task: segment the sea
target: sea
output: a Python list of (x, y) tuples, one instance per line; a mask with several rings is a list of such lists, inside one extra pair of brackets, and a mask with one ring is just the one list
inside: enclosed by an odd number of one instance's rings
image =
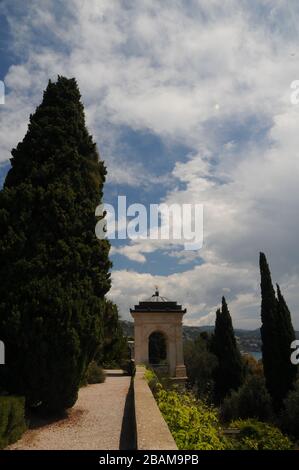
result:
[(263, 359), (262, 358), (262, 352), (260, 351), (249, 351), (245, 353), (248, 354), (252, 356), (257, 360)]

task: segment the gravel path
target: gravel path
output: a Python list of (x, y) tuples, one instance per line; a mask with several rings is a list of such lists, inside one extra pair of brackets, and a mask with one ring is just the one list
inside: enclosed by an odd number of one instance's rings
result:
[(51, 423), (40, 423), (33, 429), (27, 430), (20, 440), (7, 449), (20, 450), (116, 450), (120, 448), (121, 435), (126, 399), (130, 384), (130, 377), (122, 375), (122, 371), (108, 371), (105, 382), (102, 384), (89, 385), (80, 389), (78, 400), (75, 405), (68, 413), (66, 417)]

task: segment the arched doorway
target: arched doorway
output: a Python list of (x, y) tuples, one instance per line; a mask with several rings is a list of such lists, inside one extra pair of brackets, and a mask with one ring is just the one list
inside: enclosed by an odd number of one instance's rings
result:
[(167, 341), (165, 335), (158, 331), (154, 331), (156, 332), (151, 333), (149, 337), (148, 343), (149, 353), (149, 363), (152, 365), (165, 365), (167, 362)]

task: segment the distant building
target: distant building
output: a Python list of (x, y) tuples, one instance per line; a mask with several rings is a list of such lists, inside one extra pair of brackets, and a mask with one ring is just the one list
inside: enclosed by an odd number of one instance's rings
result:
[(186, 310), (175, 302), (160, 296), (158, 288), (157, 287), (155, 293), (148, 299), (141, 301), (129, 311), (134, 319), (135, 355), (135, 364), (148, 364), (154, 367), (167, 367), (170, 376), (180, 381), (186, 379), (186, 368), (184, 364), (182, 332), (182, 320)]

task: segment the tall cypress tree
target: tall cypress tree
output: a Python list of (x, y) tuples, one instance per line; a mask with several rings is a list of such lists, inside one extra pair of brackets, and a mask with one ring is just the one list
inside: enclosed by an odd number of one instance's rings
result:
[(261, 309), (261, 316), (262, 322), (261, 333), (262, 343), (263, 365), (267, 388), (272, 398), (275, 409), (278, 410), (282, 407), (283, 400), (292, 388), (296, 377), (296, 367), (291, 363), (290, 358), (291, 351), (290, 347), (291, 343), (295, 338), (295, 333), (292, 324), (290, 312), (277, 284), (277, 298), (273, 287), (270, 270), (264, 253), (260, 253), (261, 291), (262, 298)]
[(215, 400), (217, 403), (221, 402), (230, 391), (238, 389), (242, 383), (244, 378), (244, 368), (240, 352), (236, 340), (233, 328), (232, 321), (228, 307), (224, 296), (222, 299), (222, 309), (217, 309), (216, 316), (215, 328), (211, 343), (211, 352), (215, 354), (218, 360), (218, 365), (214, 372), (215, 390)]
[(96, 146), (86, 128), (83, 105), (75, 79), (59, 77), (57, 82), (49, 82), (41, 104), (30, 118), (28, 130), (24, 138), (12, 152), (11, 167), (0, 195), (0, 331), (6, 347), (6, 365), (0, 368), (0, 386), (9, 392), (25, 395), (28, 405), (42, 404), (46, 409), (56, 411), (72, 406), (76, 400), (80, 380), (100, 341), (102, 330), (102, 313), (105, 293), (110, 289), (109, 243), (105, 240), (100, 241), (95, 238), (95, 208), (101, 201), (106, 171), (103, 163), (99, 158)]
[(104, 325), (104, 340), (95, 357), (95, 359), (99, 364), (109, 368), (116, 366), (119, 367), (123, 367), (129, 358), (129, 353), (127, 339), (123, 331), (119, 318), (119, 313), (117, 305), (107, 299), (105, 303), (104, 316), (105, 320)]
[(277, 315), (277, 301), (272, 282), (270, 270), (264, 253), (260, 253), (260, 261), (259, 259), (261, 278), (261, 294), (262, 298), (261, 305), (261, 318), (262, 324), (261, 329), (262, 349), (263, 365), (267, 388), (272, 398), (276, 398), (276, 392), (281, 387), (279, 383), (281, 379), (280, 375), (278, 372), (281, 367), (279, 345), (279, 337)]

